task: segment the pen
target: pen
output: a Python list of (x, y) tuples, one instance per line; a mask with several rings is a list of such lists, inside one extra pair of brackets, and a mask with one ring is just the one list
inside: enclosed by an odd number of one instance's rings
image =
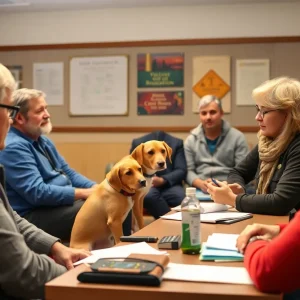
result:
[(214, 178), (211, 178), (212, 182), (217, 186), (220, 187), (220, 186)]
[(125, 242), (141, 242), (156, 243), (158, 241), (158, 237), (148, 236), (121, 236), (120, 239), (120, 241)]

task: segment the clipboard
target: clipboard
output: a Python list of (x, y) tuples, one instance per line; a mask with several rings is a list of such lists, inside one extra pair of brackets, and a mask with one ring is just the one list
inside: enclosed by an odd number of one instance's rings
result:
[(216, 221), (215, 225), (216, 224), (227, 224), (227, 225), (235, 223), (248, 219), (253, 218), (253, 215), (248, 215), (246, 216), (245, 216), (241, 218), (235, 218), (231, 219), (221, 220)]

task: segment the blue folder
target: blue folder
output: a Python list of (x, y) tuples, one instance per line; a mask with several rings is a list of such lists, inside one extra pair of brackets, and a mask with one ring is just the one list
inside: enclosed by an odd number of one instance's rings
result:
[(201, 191), (202, 190), (197, 189), (196, 192), (196, 198), (200, 201), (213, 201), (210, 197), (210, 195)]
[(208, 248), (206, 247), (206, 243), (202, 243), (201, 252), (199, 259), (202, 260), (216, 260), (235, 261), (243, 261), (244, 257), (242, 254), (236, 251), (226, 250), (214, 249)]

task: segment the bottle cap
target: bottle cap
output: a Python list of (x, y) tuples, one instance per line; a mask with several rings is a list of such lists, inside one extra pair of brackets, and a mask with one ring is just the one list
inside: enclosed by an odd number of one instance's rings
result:
[(186, 195), (195, 195), (196, 193), (196, 188), (192, 187), (188, 187), (187, 189), (186, 187)]

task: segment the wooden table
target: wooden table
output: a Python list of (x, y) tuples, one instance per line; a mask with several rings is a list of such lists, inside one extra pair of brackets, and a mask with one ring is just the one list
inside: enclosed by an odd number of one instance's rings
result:
[[(227, 284), (196, 282), (168, 281), (163, 281), (160, 287), (146, 287), (118, 285), (100, 284), (85, 284), (81, 283), (76, 279), (78, 274), (88, 269), (85, 265), (81, 265), (46, 284), (46, 300), (62, 300), (69, 299), (76, 300), (83, 299), (128, 300), (178, 300), (187, 299), (187, 297), (197, 297), (197, 299), (218, 300), (230, 299), (234, 300), (239, 299), (253, 299), (257, 300), (268, 299), (280, 299), (280, 295), (267, 294), (259, 292), (254, 286), (246, 285)], [(288, 217), (264, 216), (255, 214), (253, 218), (229, 225), (219, 224), (207, 224), (201, 223), (201, 240), (206, 241), (208, 236), (214, 233), (233, 233), (238, 234), (244, 229), (246, 225), (254, 223), (275, 224), (288, 222)], [(181, 222), (177, 221), (165, 220), (159, 219), (149, 225), (135, 234), (143, 236), (148, 235), (162, 237), (165, 235), (174, 235), (181, 234)], [(200, 262), (197, 255), (183, 255), (180, 250), (170, 250), (170, 260), (175, 263), (194, 264), (217, 265), (213, 262)], [(218, 266), (243, 266), (243, 262), (227, 262), (225, 263), (217, 263)], [(157, 244), (150, 244), (155, 248)]]

